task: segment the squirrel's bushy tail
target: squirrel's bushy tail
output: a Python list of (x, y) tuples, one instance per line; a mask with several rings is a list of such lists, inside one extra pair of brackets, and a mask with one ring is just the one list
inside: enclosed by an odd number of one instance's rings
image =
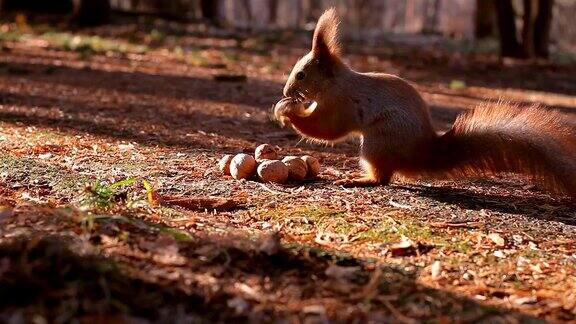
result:
[(483, 176), (506, 172), (523, 174), (532, 177), (534, 181), (553, 191), (567, 194), (576, 199), (576, 125), (571, 124), (558, 112), (533, 106), (524, 108), (503, 102), (492, 104), (488, 103), (458, 117), (451, 130), (436, 139), (427, 158), (421, 164), (420, 174), (432, 177), (453, 178)]

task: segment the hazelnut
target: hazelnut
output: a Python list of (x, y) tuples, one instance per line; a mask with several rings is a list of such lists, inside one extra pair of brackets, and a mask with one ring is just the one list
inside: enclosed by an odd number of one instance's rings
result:
[(260, 144), (255, 150), (255, 157), (256, 161), (260, 162), (264, 160), (274, 160), (278, 159), (278, 155), (276, 150), (272, 145), (268, 144)]
[(257, 172), (262, 182), (268, 182), (283, 183), (287, 180), (289, 172), (288, 168), (285, 164), (280, 161), (276, 160), (267, 160), (262, 162), (261, 162), (257, 169)]
[(234, 179), (245, 179), (249, 178), (254, 174), (257, 164), (255, 159), (250, 155), (241, 153), (236, 155), (231, 161), (230, 166), (230, 173)]
[(319, 174), (320, 170), (320, 164), (318, 160), (318, 159), (309, 155), (306, 155), (301, 157), (302, 160), (306, 162), (307, 166), (308, 174), (307, 172), (307, 177), (312, 178), (316, 177)]
[(297, 181), (301, 181), (305, 179), (307, 175), (308, 171), (307, 163), (302, 159), (298, 157), (294, 156), (287, 156), (281, 161), (288, 167), (289, 173), (289, 177)]

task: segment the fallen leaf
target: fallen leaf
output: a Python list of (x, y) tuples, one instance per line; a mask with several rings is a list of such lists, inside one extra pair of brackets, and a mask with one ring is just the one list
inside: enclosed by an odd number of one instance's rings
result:
[(493, 255), (499, 258), (506, 258), (505, 254), (501, 251), (499, 250), (497, 250), (493, 252)]
[(404, 240), (390, 246), (389, 252), (390, 251), (392, 255), (393, 256), (412, 255), (416, 253), (416, 250), (414, 244), (411, 240)]
[(516, 296), (512, 295), (514, 296), (510, 296), (510, 298), (515, 304), (520, 305), (529, 304), (533, 304), (537, 302), (537, 297), (535, 296), (520, 297)]
[(130, 143), (128, 144), (118, 144), (118, 146), (119, 150), (123, 152), (132, 150), (133, 148), (134, 150), (134, 145)]
[(308, 305), (303, 308), (303, 312), (307, 314), (325, 314), (326, 312), (326, 310), (324, 306), (322, 305)]
[(404, 209), (410, 209), (413, 207), (411, 206), (402, 204), (392, 201), (394, 200), (389, 200), (389, 204), (394, 207)]
[(462, 80), (452, 80), (450, 83), (450, 88), (456, 90), (466, 88), (466, 83)]
[(489, 235), (488, 233), (488, 238), (498, 246), (501, 247), (505, 246), (505, 240), (500, 234), (496, 233), (490, 233)]

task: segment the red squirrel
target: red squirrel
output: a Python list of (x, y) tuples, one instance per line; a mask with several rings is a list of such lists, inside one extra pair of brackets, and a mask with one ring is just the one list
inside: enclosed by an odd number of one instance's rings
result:
[(339, 18), (333, 8), (328, 10), (320, 17), (314, 32), (311, 51), (298, 61), (291, 72), (283, 91), (284, 98), (274, 106), (274, 116), (282, 123), (288, 122), (296, 131), (305, 137), (326, 142), (333, 142), (355, 135), (361, 138), (361, 163), (366, 174), (362, 177), (338, 180), (336, 184), (347, 186), (370, 186), (389, 183), (394, 175), (409, 178), (426, 177), (436, 179), (455, 179), (465, 177), (487, 176), (507, 172), (527, 175), (550, 190), (576, 198), (576, 129), (560, 113), (535, 107), (522, 108), (516, 105), (504, 103), (487, 103), (459, 116), (450, 130), (439, 136), (433, 128), (427, 105), (418, 91), (405, 80), (397, 76), (380, 73), (360, 73), (353, 70), (342, 61), (338, 35)]

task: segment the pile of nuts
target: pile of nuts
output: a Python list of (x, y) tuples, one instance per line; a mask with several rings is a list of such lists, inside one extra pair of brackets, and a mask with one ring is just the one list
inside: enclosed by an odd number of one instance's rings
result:
[(261, 182), (284, 183), (289, 180), (296, 181), (302, 181), (308, 178), (315, 178), (318, 174), (320, 170), (320, 164), (318, 160), (310, 155), (306, 155), (301, 157), (293, 156), (286, 156), (282, 160), (278, 160), (278, 153), (274, 147), (268, 144), (262, 144), (256, 148), (254, 156), (247, 154), (227, 155), (223, 156), (219, 162), (219, 169), (225, 175), (230, 175), (235, 179), (251, 179), (256, 173)]

